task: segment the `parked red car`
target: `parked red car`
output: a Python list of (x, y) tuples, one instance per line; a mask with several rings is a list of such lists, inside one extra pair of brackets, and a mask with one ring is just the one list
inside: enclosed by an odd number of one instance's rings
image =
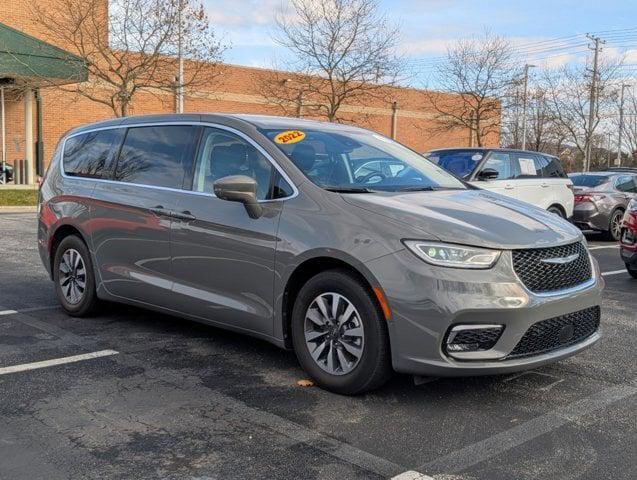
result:
[(637, 278), (637, 199), (633, 199), (628, 205), (623, 221), (622, 234), (621, 233), (620, 246), (621, 256), (626, 265), (628, 271), (632, 277)]

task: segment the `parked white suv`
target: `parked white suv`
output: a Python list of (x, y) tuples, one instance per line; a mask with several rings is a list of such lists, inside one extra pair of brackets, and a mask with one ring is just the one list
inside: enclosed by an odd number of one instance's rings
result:
[(546, 154), (528, 151), (490, 148), (456, 148), (430, 151), (425, 155), (429, 160), (455, 175), (476, 186), (521, 200), (540, 207), (565, 218), (572, 218), (574, 205), (573, 183), (564, 172), (558, 158)]

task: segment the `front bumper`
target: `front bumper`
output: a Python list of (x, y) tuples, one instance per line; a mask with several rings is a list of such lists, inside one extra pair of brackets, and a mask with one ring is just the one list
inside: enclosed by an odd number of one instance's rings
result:
[[(392, 317), (388, 323), (393, 366), (396, 371), (411, 374), (435, 376), (460, 376), (498, 374), (533, 368), (570, 356), (590, 346), (600, 338), (599, 331), (577, 343), (545, 353), (525, 357), (507, 358), (530, 327), (538, 322), (600, 305), (604, 283), (595, 260), (591, 257), (594, 272), (593, 278), (585, 288), (576, 288), (549, 295), (532, 294), (522, 285), (513, 272), (511, 255), (505, 251), (496, 265), (490, 270), (470, 270), (435, 267), (425, 263), (406, 250), (367, 263), (368, 267), (380, 282), (392, 311)], [(497, 324), (505, 327), (493, 348), (472, 354), (471, 360), (453, 359), (445, 350), (446, 335), (450, 328), (459, 324)]]

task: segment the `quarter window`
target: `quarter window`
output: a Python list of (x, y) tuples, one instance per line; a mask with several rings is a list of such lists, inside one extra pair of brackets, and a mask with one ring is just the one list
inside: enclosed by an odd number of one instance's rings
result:
[(565, 178), (567, 177), (558, 158), (552, 157), (543, 157), (546, 159), (547, 163), (543, 170), (543, 176), (549, 178)]
[(179, 126), (170, 125), (166, 126), (138, 127), (129, 128), (117, 164), (114, 179), (123, 182), (154, 186), (173, 188), (182, 188), (184, 179), (192, 173), (193, 155), (193, 146), (196, 128), (191, 126)]
[(617, 180), (615, 185), (617, 190), (624, 192), (633, 193), (637, 193), (637, 186), (635, 182), (635, 177), (631, 176), (620, 176)]
[(109, 178), (112, 161), (118, 150), (124, 133), (124, 129), (106, 129), (77, 135), (67, 139), (64, 146), (63, 163), (64, 173), (69, 176), (103, 179)]
[(266, 157), (253, 145), (237, 135), (221, 129), (211, 128), (205, 128), (201, 140), (194, 175), (192, 190), (205, 193), (213, 193), (213, 186), (214, 182), (224, 177), (234, 175), (245, 175), (254, 179), (257, 183), (257, 198), (261, 200), (282, 198), (292, 195), (292, 188), (285, 180)]

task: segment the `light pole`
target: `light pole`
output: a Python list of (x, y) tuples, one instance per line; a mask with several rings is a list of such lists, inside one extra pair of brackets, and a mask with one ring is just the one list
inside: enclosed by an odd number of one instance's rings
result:
[(526, 150), (526, 143), (527, 117), (526, 113), (527, 109), (527, 101), (528, 85), (529, 69), (537, 66), (535, 65), (525, 64), (524, 69), (524, 82), (523, 97), (522, 130), (522, 150)]
[(182, 16), (184, 5), (183, 0), (178, 0), (178, 39), (177, 37), (178, 45), (178, 69), (176, 91), (177, 100), (176, 103), (176, 113), (183, 113), (184, 107), (184, 93), (183, 86), (184, 66), (182, 38), (183, 33)]
[(615, 163), (616, 166), (621, 166), (621, 160), (622, 138), (623, 126), (624, 104), (624, 93), (625, 89), (631, 85), (626, 84), (622, 84), (621, 88), (620, 101), (619, 121), (619, 125), (617, 155)]

